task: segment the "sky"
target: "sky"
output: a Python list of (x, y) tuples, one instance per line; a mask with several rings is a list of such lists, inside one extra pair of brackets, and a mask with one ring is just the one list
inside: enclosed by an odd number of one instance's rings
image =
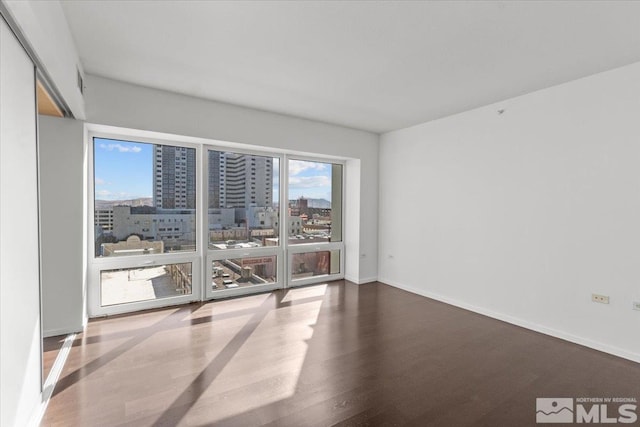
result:
[(292, 200), (300, 197), (322, 199), (331, 201), (331, 171), (332, 165), (328, 163), (313, 162), (307, 161), (289, 160), (289, 199)]
[[(153, 151), (153, 144), (98, 138), (94, 138), (94, 160), (95, 198), (99, 200), (124, 200), (148, 197), (152, 197), (153, 187), (153, 167), (152, 163)], [(289, 160), (289, 200), (301, 197), (323, 199), (331, 201), (331, 171), (332, 165), (328, 163), (294, 160)], [(277, 199), (279, 192), (279, 165), (277, 161), (273, 164), (274, 180), (274, 198)]]
[(95, 198), (99, 200), (123, 200), (147, 197), (152, 197), (153, 188), (152, 169), (153, 144), (139, 143), (98, 138), (94, 138), (94, 168)]

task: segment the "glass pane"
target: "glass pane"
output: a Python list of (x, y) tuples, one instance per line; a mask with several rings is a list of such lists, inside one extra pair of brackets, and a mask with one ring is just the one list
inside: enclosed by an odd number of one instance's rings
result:
[(98, 138), (94, 138), (94, 183), (95, 205), (94, 219), (95, 233), (95, 253), (97, 257), (134, 255), (192, 251), (196, 250), (196, 149), (190, 148)]
[(278, 203), (279, 197), (279, 158), (208, 150), (208, 211), (209, 249), (220, 249), (246, 248), (278, 245), (279, 215)]
[(297, 253), (292, 255), (292, 265), (291, 263), (292, 279), (294, 280), (317, 276), (339, 274), (340, 272), (340, 250), (334, 250), (332, 251), (323, 251), (303, 253)]
[(287, 229), (289, 244), (294, 244), (342, 241), (342, 181), (343, 165), (309, 161), (289, 160), (288, 179), (289, 200)]
[(273, 283), (277, 281), (277, 256), (264, 256), (262, 257), (218, 260), (212, 262), (212, 268), (211, 273), (213, 290), (219, 290)]
[(192, 263), (181, 263), (139, 268), (126, 268), (100, 271), (101, 305), (105, 306), (142, 301), (159, 299), (192, 294)]

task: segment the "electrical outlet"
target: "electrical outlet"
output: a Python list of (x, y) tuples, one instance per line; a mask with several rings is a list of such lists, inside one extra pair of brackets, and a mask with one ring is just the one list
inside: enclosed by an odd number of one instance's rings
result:
[(605, 304), (609, 304), (609, 296), (602, 295), (596, 294), (592, 294), (592, 301), (595, 302)]
[(640, 301), (634, 301), (633, 304), (633, 309), (636, 310), (640, 311)]

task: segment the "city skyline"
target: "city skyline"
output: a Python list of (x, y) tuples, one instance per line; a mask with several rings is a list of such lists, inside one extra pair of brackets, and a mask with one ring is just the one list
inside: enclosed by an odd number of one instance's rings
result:
[[(94, 177), (95, 199), (100, 200), (123, 200), (143, 198), (153, 198), (154, 170), (153, 162), (154, 144), (102, 138), (94, 138)], [(288, 199), (292, 200), (303, 197), (311, 199), (324, 199), (331, 202), (331, 173), (332, 167), (330, 163), (296, 160), (289, 160), (289, 192)], [(279, 162), (273, 162), (273, 202), (278, 204), (279, 186)]]

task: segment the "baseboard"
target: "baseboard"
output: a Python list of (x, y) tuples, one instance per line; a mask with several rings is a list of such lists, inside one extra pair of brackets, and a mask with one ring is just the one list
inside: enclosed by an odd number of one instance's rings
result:
[(390, 280), (386, 278), (378, 278), (379, 282), (419, 295), (429, 298), (502, 321), (570, 342), (597, 350), (639, 363), (640, 363), (640, 354), (621, 349), (617, 347), (604, 344), (582, 337), (531, 322), (515, 317), (490, 310), (470, 304), (445, 296), (413, 287)]
[(72, 346), (77, 334), (73, 333), (67, 336), (53, 364), (50, 372), (43, 385), (42, 398), (41, 403), (30, 419), (29, 426), (36, 427), (40, 425), (56, 384), (61, 374)]
[(83, 331), (84, 327), (80, 326), (78, 327), (58, 328), (54, 329), (44, 330), (43, 333), (43, 337), (45, 338), (62, 335), (67, 335), (80, 332)]
[(361, 278), (360, 279), (351, 277), (349, 276), (345, 276), (345, 280), (347, 280), (351, 282), (359, 285), (362, 284), (374, 282), (378, 280), (378, 277)]

